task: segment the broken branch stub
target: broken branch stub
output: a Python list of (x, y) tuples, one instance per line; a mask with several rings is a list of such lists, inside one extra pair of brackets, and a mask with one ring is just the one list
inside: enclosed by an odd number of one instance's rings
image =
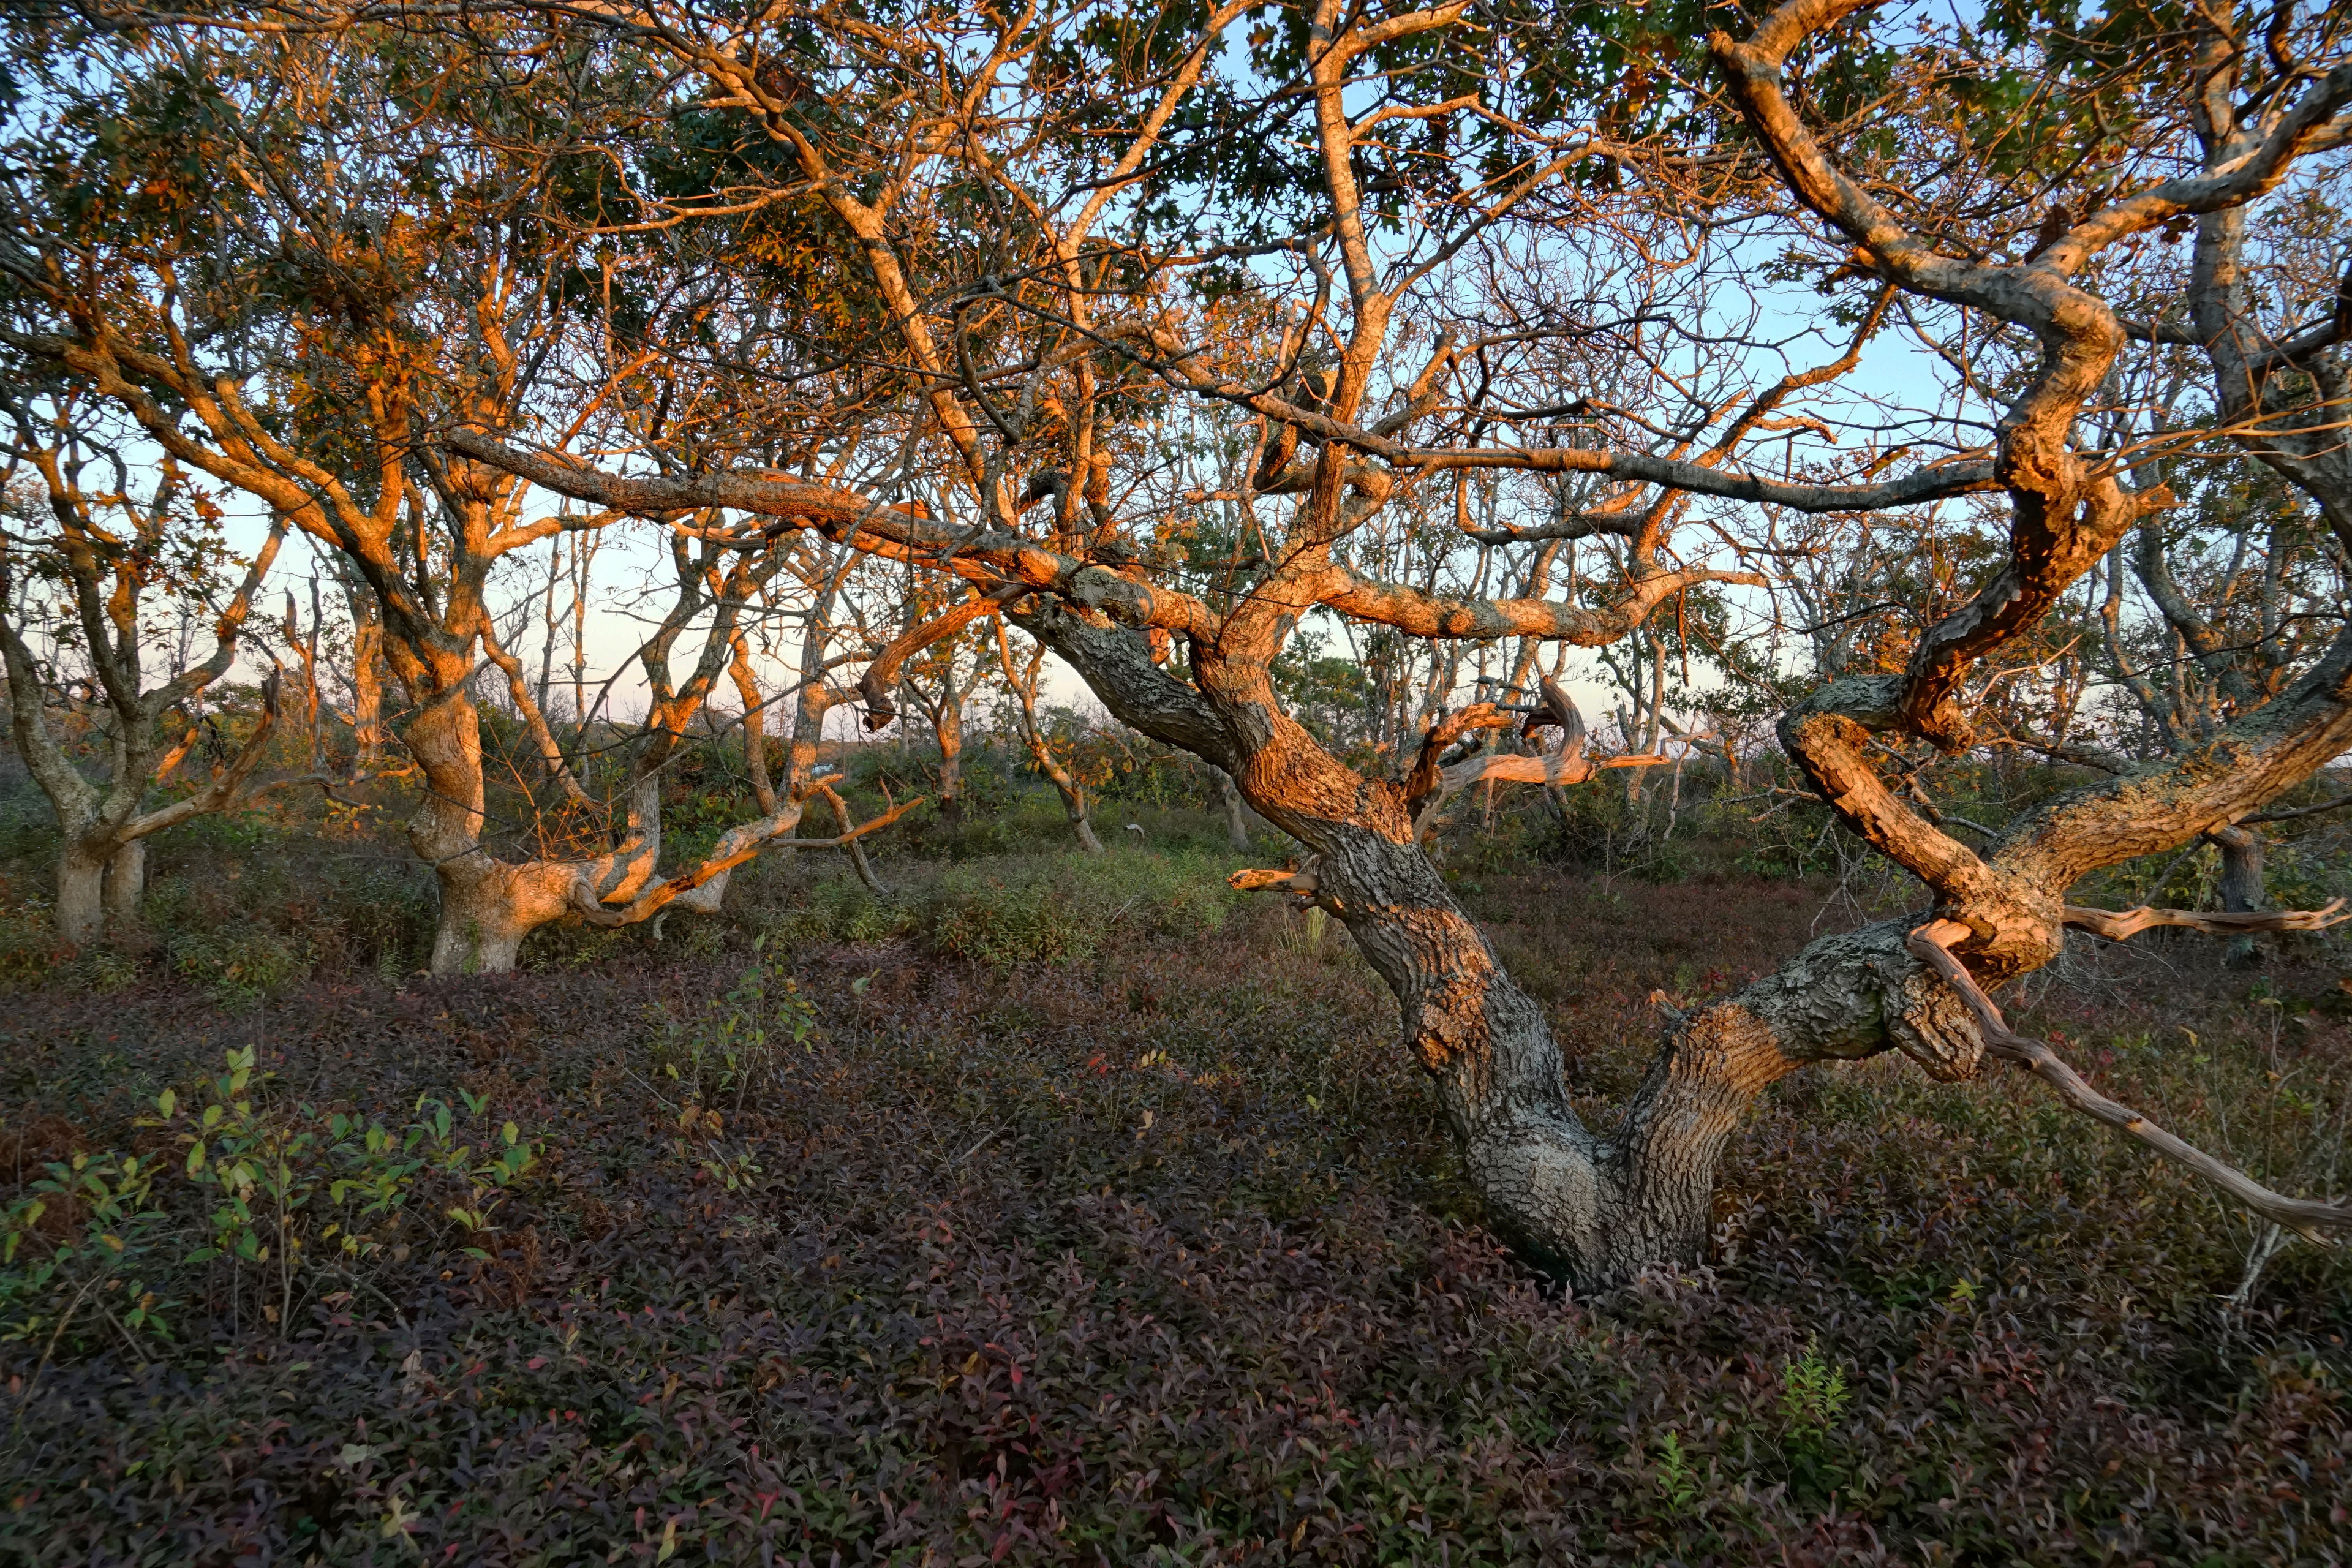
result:
[(1263, 868), (1245, 868), (1232, 873), (1228, 879), (1230, 886), (1241, 891), (1270, 890), (1283, 891), (1310, 897), (1318, 891), (1320, 881), (1312, 867), (1294, 871)]

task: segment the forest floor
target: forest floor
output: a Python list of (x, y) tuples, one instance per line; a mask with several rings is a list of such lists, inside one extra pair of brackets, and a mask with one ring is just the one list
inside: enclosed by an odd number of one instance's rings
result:
[[(1382, 989), (1338, 929), (1226, 894), (1206, 822), (1147, 814), (1149, 832), (1100, 862), (1045, 847), (943, 865), (885, 864), (908, 892), (876, 901), (825, 858), (762, 870), (726, 921), (547, 940), (515, 975), (430, 980), (405, 971), (392, 941), (414, 878), (362, 858), (321, 882), (326, 847), (266, 844), (247, 886), (160, 870), (154, 951), (26, 969), (0, 1011), (0, 1172), (15, 1199), (0, 1473), (0, 1560), (41, 1563), (2336, 1563), (2351, 1555), (2347, 1268), (2297, 1241), (2248, 1274), (2266, 1238), (2200, 1189), (2002, 1068), (1972, 1084), (1933, 1084), (1899, 1058), (1800, 1075), (1767, 1094), (1732, 1147), (1712, 1263), (1588, 1302), (1547, 1289), (1486, 1235)], [(2114, 1094), (2293, 1190), (2334, 1190), (2352, 1060), (2333, 950), (2307, 938), (2252, 971), (2223, 969), (2218, 943), (2143, 937), (2130, 951), (2085, 940), (2010, 1005)], [(1685, 1001), (1730, 988), (1864, 911), (1827, 883), (1708, 873), (1672, 886), (1542, 868), (1460, 880), (1515, 973), (1552, 1009), (1587, 1111), (1605, 1122), (1655, 1049), (1654, 990)], [(50, 1163), (84, 1186), (26, 1217)], [(215, 1082), (249, 1047), (253, 1078)]]

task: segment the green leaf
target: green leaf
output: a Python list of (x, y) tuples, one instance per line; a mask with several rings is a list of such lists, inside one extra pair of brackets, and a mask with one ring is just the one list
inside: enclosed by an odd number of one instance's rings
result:
[(156, 1104), (161, 1114), (166, 1118), (172, 1117), (175, 1113), (176, 1097), (174, 1090), (167, 1088), (157, 1098)]
[(205, 1143), (201, 1141), (192, 1143), (186, 1167), (187, 1175), (195, 1177), (204, 1168), (206, 1152)]

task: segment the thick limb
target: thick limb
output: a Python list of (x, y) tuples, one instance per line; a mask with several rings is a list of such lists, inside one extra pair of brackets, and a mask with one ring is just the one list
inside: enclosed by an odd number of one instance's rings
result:
[(462, 683), (453, 682), (420, 705), (403, 737), (424, 779), (424, 796), (407, 828), (412, 847), (435, 871), (441, 901), (430, 965), (435, 973), (499, 973), (513, 969), (524, 937), (572, 910), (574, 886), (584, 878), (600, 898), (631, 897), (650, 876), (659, 851), (658, 779), (641, 777), (631, 792), (628, 831), (614, 851), (592, 860), (506, 862), (490, 853), (480, 841), (487, 818), (483, 788), (478, 716)]
[(58, 855), (56, 871), (57, 889), (52, 918), (59, 940), (77, 946), (95, 941), (104, 929), (103, 879), (108, 859), (69, 841)]
[(1438, 1085), (1440, 1102), (1496, 1229), (1527, 1258), (1585, 1291), (1611, 1289), (1651, 1264), (1694, 1261), (1705, 1256), (1717, 1164), (1747, 1105), (1767, 1085), (1812, 1060), (1862, 1058), (1897, 1048), (1942, 1077), (1966, 1076), (1977, 1060), (1976, 1033), (1963, 1007), (1905, 953), (1899, 921), (1818, 941), (1769, 977), (1673, 1024), (1649, 1076), (1612, 1130), (1589, 1130), (1568, 1102), (1562, 1057), (1541, 1006), (1512, 982), (1480, 930), (1456, 905), (1420, 850), (1391, 833), (1337, 827), (1318, 833), (1317, 858), (1307, 873), (1239, 873), (1235, 882), (1303, 894), (1340, 919), (1399, 999), (1407, 1043)]
[(103, 899), (108, 921), (120, 924), (138, 919), (145, 886), (146, 841), (141, 837), (122, 844), (108, 860), (104, 879)]
[[(819, 784), (816, 790), (826, 801), (840, 829), (835, 838), (827, 842), (839, 844), (846, 852), (860, 880), (877, 899), (888, 899), (890, 891), (878, 877), (864, 852), (861, 840), (863, 834), (856, 826), (845, 803), (829, 784)], [(894, 819), (905, 808), (894, 807), (888, 815)]]
[(739, 631), (729, 672), (742, 705), (746, 771), (758, 805), (763, 816), (778, 810), (778, 800), (770, 774), (766, 754), (765, 708), (760, 698), (757, 680), (750, 661), (748, 640)]

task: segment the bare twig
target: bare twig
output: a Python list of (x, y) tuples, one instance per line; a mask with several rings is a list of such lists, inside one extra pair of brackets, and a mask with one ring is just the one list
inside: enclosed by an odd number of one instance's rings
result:
[(2326, 813), (2352, 805), (2352, 794), (2330, 801), (2305, 807), (2265, 813), (2241, 819), (2241, 826), (2280, 822)]

